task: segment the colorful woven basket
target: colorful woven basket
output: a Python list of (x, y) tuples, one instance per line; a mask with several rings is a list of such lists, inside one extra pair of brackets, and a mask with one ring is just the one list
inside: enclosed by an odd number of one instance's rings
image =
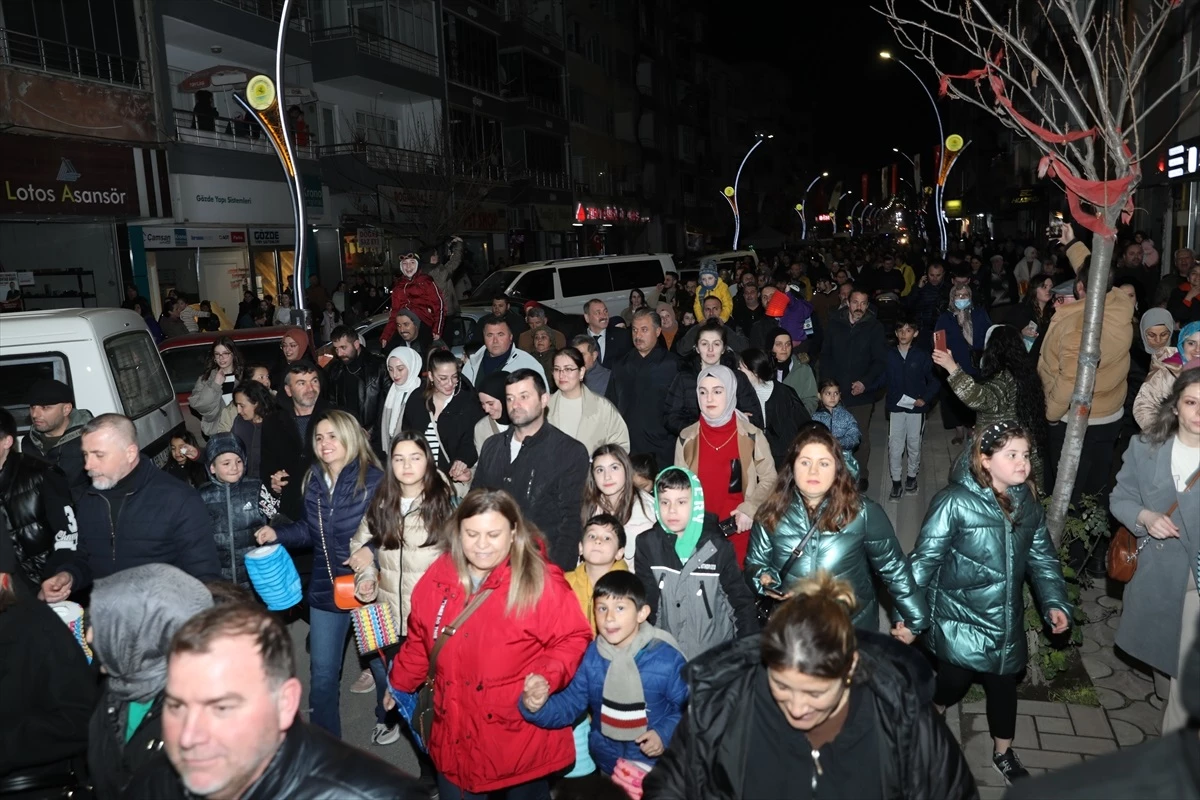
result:
[(365, 655), (380, 651), (399, 642), (400, 638), (399, 628), (392, 613), (390, 605), (384, 602), (378, 602), (353, 609), (350, 613), (355, 633), (356, 644), (360, 654)]

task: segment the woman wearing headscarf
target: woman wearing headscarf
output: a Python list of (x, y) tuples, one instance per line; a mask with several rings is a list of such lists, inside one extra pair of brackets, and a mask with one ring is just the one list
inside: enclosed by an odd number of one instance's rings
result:
[(298, 327), (292, 327), (285, 330), (281, 338), (280, 347), (282, 352), (281, 357), (270, 370), (270, 378), (271, 388), (277, 393), (283, 393), (284, 383), (289, 369), (292, 364), (307, 358), (315, 364), (315, 360), (310, 357), (309, 350), (309, 338), (306, 332)]
[(107, 676), (100, 701), (91, 718), (89, 730), (88, 766), (98, 799), (120, 797), (131, 778), (144, 763), (157, 753), (162, 741), (161, 715), (166, 681), (169, 644), (176, 631), (193, 616), (213, 605), (210, 592), (201, 582), (172, 565), (146, 564), (97, 580), (90, 599), (88, 641)]
[[(531, 330), (531, 348), (529, 352), (541, 366), (546, 376), (551, 375), (554, 361), (555, 349), (553, 331), (545, 325), (539, 325)], [(549, 385), (551, 392), (557, 392), (557, 387), (552, 381)]]
[(1144, 313), (1141, 324), (1142, 340), (1146, 350), (1151, 355), (1151, 366), (1149, 374), (1137, 392), (1132, 409), (1135, 420), (1142, 431), (1146, 431), (1152, 423), (1163, 401), (1170, 395), (1176, 379), (1185, 364), (1200, 356), (1200, 322), (1191, 322), (1181, 329), (1178, 339), (1178, 348), (1168, 346), (1174, 321), (1165, 309), (1153, 308)]
[(385, 447), (389, 446), (394, 436), (402, 430), (405, 407), (410, 397), (420, 395), (422, 360), (419, 352), (406, 346), (399, 346), (389, 352), (386, 362), (386, 366), (391, 382), (380, 411), (380, 418), (377, 427), (379, 434), (372, 443), (377, 455), (382, 455)]
[(508, 373), (503, 371), (496, 371), (480, 379), (476, 389), (476, 393), (484, 415), (475, 425), (473, 438), (477, 453), (482, 451), (483, 444), (490, 436), (506, 431), (511, 424), (506, 407), (506, 394), (505, 390)]
[(735, 408), (737, 383), (734, 372), (727, 367), (717, 365), (703, 368), (698, 376), (696, 393), (700, 409), (700, 420), (682, 430), (676, 443), (675, 466), (684, 467), (696, 474), (704, 491), (706, 512), (714, 514), (722, 522), (736, 553), (739, 566), (744, 562), (752, 523), (760, 504), (770, 495), (776, 479), (776, 471), (767, 435)]

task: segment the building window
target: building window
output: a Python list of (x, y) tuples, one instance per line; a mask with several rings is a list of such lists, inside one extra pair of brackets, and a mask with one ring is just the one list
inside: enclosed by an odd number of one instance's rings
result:
[(140, 59), (138, 26), (133, 0), (73, 0), (69, 3), (40, 0), (1, 0), (0, 5), (0, 24), (3, 28), (3, 46), (0, 50), (0, 61), (107, 82), (143, 87), (145, 78)]
[(574, 123), (585, 124), (585, 94), (580, 86), (572, 85), (569, 90), (569, 105), (570, 121)]
[(367, 143), (399, 148), (398, 120), (387, 116), (356, 110), (355, 114), (356, 138), (360, 136)]
[(562, 138), (526, 131), (526, 156), (528, 169), (533, 171), (562, 174), (566, 173), (564, 143)]
[(456, 15), (446, 14), (445, 49), (448, 76), (449, 80), (496, 95), (500, 94), (499, 62), (497, 37), (484, 29), (470, 24)]
[(469, 163), (478, 163), (484, 160), (496, 167), (502, 166), (503, 159), (502, 134), (502, 124), (501, 120), (457, 108), (450, 108), (449, 113), (450, 137), (451, 149), (455, 159)]

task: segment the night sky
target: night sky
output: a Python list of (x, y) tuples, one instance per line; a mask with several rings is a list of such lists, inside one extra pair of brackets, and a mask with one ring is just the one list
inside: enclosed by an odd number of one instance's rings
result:
[[(879, 168), (900, 157), (890, 151), (893, 146), (911, 153), (920, 150), (927, 173), (938, 130), (927, 98), (912, 75), (899, 66), (879, 59), (880, 49), (901, 53), (891, 28), (867, 0), (797, 1), (786, 4), (700, 0), (709, 17), (707, 48), (731, 61), (765, 61), (794, 74), (793, 101), (808, 109), (813, 118), (816, 159), (833, 166), (815, 165), (851, 180), (868, 169), (878, 182)], [(933, 89), (936, 85), (933, 69), (910, 55), (904, 58)]]

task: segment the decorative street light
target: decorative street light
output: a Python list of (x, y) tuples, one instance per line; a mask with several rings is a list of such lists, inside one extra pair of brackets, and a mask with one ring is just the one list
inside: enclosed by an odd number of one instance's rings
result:
[(735, 225), (732, 248), (735, 252), (738, 248), (738, 243), (740, 235), (740, 214), (738, 204), (738, 187), (742, 171), (751, 154), (767, 139), (773, 139), (774, 135), (761, 131), (755, 132), (756, 142), (752, 145), (743, 158), (736, 173), (733, 185), (725, 187), (721, 193), (730, 206), (734, 217)]
[(854, 235), (854, 214), (860, 204), (861, 204), (865, 201), (859, 199), (852, 208), (849, 216), (850, 228), (850, 234), (852, 238)]
[[(894, 61), (904, 67), (918, 82), (927, 95), (933, 109), (937, 122), (939, 147), (944, 147), (944, 135), (942, 121), (936, 101), (929, 89), (919, 75), (903, 61), (896, 57), (888, 51), (881, 51), (879, 54), (882, 59)], [(942, 196), (942, 188), (939, 184), (935, 186), (934, 199), (939, 235), (939, 244), (942, 258), (946, 256), (947, 249), (947, 237), (943, 211)], [(940, 174), (942, 165), (938, 164), (936, 168), (936, 174)], [(945, 153), (942, 149), (941, 161), (945, 161)]]
[(873, 203), (867, 202), (862, 211), (859, 217), (859, 231), (861, 236), (865, 231), (865, 226), (866, 216), (869, 210), (873, 207)]
[(802, 203), (798, 205), (797, 209), (800, 213), (802, 224), (802, 240), (807, 240), (807, 228), (805, 214), (803, 211), (803, 203), (807, 203), (807, 196), (815, 184), (823, 177), (826, 177), (830, 174), (826, 171), (821, 173), (812, 180), (806, 189), (802, 199)]

